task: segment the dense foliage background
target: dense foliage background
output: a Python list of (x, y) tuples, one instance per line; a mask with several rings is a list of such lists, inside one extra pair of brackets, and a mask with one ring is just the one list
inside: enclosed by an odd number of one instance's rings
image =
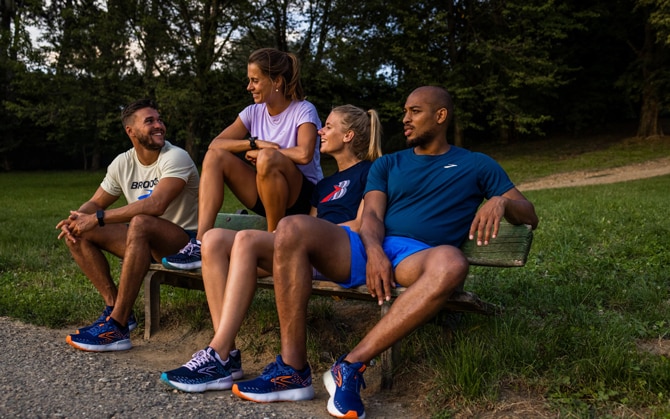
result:
[(402, 147), (399, 123), (401, 107), (408, 92), (421, 84), (438, 84), (449, 88), (457, 104), (452, 141), (465, 147), (484, 141), (523, 143), (545, 134), (577, 135), (598, 132), (622, 121), (634, 122), (639, 137), (661, 136), (660, 118), (668, 111), (670, 99), (670, 0), (457, 0), (447, 1), (375, 0), (360, 2), (337, 0), (289, 0), (267, 1), (195, 0), (0, 0), (0, 165), (2, 169), (102, 168), (119, 152), (130, 147), (119, 122), (120, 109), (134, 99), (147, 96), (157, 99), (173, 141), (187, 149), (199, 164), (210, 140), (235, 118), (236, 114), (252, 100), (246, 90), (246, 58), (253, 49), (270, 46), (294, 52), (301, 58), (305, 90), (324, 119), (332, 106), (348, 103), (379, 110), (385, 124), (386, 152)]

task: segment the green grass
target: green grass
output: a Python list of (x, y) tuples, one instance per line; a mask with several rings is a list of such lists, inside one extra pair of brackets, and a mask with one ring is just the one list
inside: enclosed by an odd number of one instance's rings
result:
[[(465, 287), (484, 299), (507, 308), (503, 316), (493, 317), (466, 315), (454, 331), (437, 323), (425, 325), (403, 342), (402, 368), (397, 371), (396, 382), (424, 388), (433, 417), (449, 417), (466, 409), (474, 411), (492, 406), (502, 392), (515, 392), (548, 401), (554, 417), (623, 417), (627, 411), (646, 417), (670, 417), (670, 359), (640, 350), (637, 343), (670, 338), (670, 223), (667, 216), (670, 199), (670, 176), (617, 184), (525, 192), (537, 207), (540, 223), (527, 266), (519, 269), (473, 268)], [(57, 241), (56, 223), (91, 195), (103, 177), (101, 172), (0, 173), (0, 304), (0, 314), (38, 325), (61, 327), (83, 324), (98, 316), (102, 300), (71, 259), (64, 244)], [(612, 167), (670, 155), (670, 139), (641, 142), (631, 141), (536, 143), (520, 147), (481, 149), (497, 158), (517, 183), (568, 170)], [(339, 302), (316, 298), (310, 302), (309, 337), (310, 360), (323, 363), (322, 354), (350, 348), (363, 332), (338, 313)], [(162, 322), (201, 330), (211, 326), (203, 292), (162, 287)], [(262, 290), (254, 301), (243, 330), (254, 335), (250, 353), (275, 352), (279, 349), (278, 325), (272, 292)], [(223, 211), (233, 211), (241, 206), (233, 197), (227, 197)], [(114, 275), (118, 278), (119, 262), (110, 257)], [(139, 298), (135, 310), (142, 324), (142, 306)]]
[(468, 315), (451, 340), (436, 341), (430, 328), (420, 329), (409, 349), (414, 358), (426, 359), (424, 367), (440, 365), (436, 373), (433, 399), (447, 412), (461, 404), (493, 402), (504, 387), (525, 387), (545, 397), (559, 410), (578, 417), (612, 415), (620, 405), (636, 409), (648, 409), (645, 415), (664, 417), (670, 413), (670, 360), (638, 350), (636, 343), (642, 340), (670, 339), (670, 284), (667, 269), (670, 264), (670, 222), (667, 218), (670, 184), (670, 175), (651, 179), (610, 185), (527, 192), (527, 196), (535, 203), (541, 220), (527, 266), (521, 269), (498, 270), (475, 267), (466, 287), (486, 300), (506, 306), (505, 315), (493, 318)]

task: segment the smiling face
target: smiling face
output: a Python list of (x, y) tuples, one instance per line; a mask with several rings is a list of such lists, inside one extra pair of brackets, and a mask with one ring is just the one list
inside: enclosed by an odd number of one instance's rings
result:
[(275, 83), (273, 82), (269, 76), (265, 75), (255, 63), (249, 63), (247, 73), (249, 81), (247, 89), (252, 95), (255, 104), (266, 103), (273, 94), (280, 93), (275, 91), (280, 87)]
[(320, 150), (321, 153), (333, 154), (344, 149), (346, 143), (350, 142), (352, 137), (351, 132), (344, 129), (342, 122), (342, 118), (340, 114), (336, 112), (331, 112), (328, 117), (324, 125), (318, 132), (321, 139)]
[(165, 134), (166, 130), (165, 125), (157, 110), (149, 107), (137, 110), (133, 116), (131, 123), (126, 128), (129, 136), (136, 139), (140, 146), (147, 150), (160, 150), (165, 144)]

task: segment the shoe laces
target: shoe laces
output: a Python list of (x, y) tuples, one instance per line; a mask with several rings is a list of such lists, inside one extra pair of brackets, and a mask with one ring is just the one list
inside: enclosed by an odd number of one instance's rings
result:
[(282, 370), (281, 366), (276, 362), (272, 362), (265, 367), (261, 375), (265, 377), (267, 377), (271, 378), (276, 376), (279, 375)]
[(283, 360), (280, 355), (277, 355), (275, 362), (268, 364), (264, 369), (261, 375), (266, 378), (272, 378), (276, 377), (280, 375), (291, 375), (298, 371), (294, 369), (291, 366), (284, 364)]
[(204, 349), (199, 351), (192, 355), (192, 359), (183, 366), (192, 371), (193, 371), (206, 364), (212, 360), (210, 354)]
[(345, 364), (344, 362), (339, 365), (343, 380), (342, 387), (348, 390), (354, 391), (359, 394), (361, 387), (365, 389), (366, 388), (366, 384), (362, 373), (361, 368), (357, 368), (351, 364)]
[(200, 246), (198, 243), (194, 241), (190, 241), (181, 251), (179, 251), (180, 254), (189, 255), (199, 255), (200, 253)]

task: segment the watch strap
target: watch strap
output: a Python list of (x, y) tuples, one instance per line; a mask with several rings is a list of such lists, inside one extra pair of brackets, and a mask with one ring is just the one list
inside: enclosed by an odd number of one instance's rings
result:
[(98, 225), (102, 227), (103, 226), (105, 225), (104, 220), (104, 215), (105, 211), (101, 209), (96, 211), (96, 216), (98, 221)]
[(257, 149), (258, 147), (256, 143), (257, 137), (251, 137), (247, 140), (249, 140), (250, 148), (253, 149)]

